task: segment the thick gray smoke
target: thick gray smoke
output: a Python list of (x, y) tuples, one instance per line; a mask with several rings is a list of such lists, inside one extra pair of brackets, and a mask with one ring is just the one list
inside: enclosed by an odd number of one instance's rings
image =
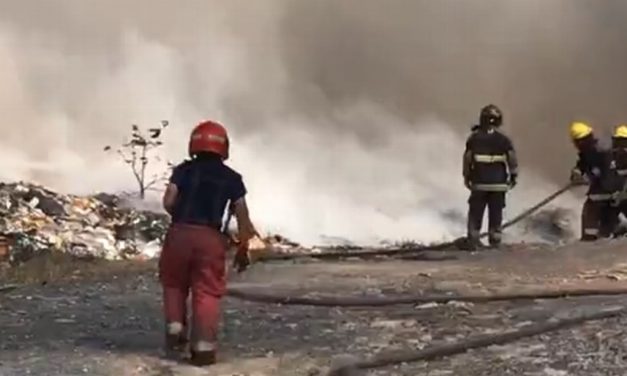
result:
[[(461, 155), (465, 138), (481, 106), (492, 102), (504, 108), (506, 119), (505, 131), (513, 137), (522, 163), (521, 186), (509, 196), (509, 216), (554, 190), (566, 177), (575, 157), (567, 135), (567, 124), (574, 119), (589, 120), (602, 131), (627, 118), (622, 89), (627, 86), (627, 54), (623, 40), (627, 4), (610, 0), (588, 2), (528, 0), (520, 1), (484, 0), (480, 2), (408, 0), (226, 1), (90, 1), (54, 0), (39, 2), (0, 0), (0, 112), (3, 116), (1, 178), (33, 180), (67, 191), (117, 190), (132, 187), (132, 175), (101, 150), (103, 145), (122, 141), (131, 123), (151, 126), (166, 118), (173, 124), (167, 135), (167, 157), (182, 160), (189, 130), (201, 118), (216, 118), (227, 125), (233, 136), (232, 164), (246, 177), (254, 217), (265, 231), (278, 231), (305, 242), (320, 242), (324, 236), (367, 242), (389, 239), (437, 240), (461, 234), (467, 193), (461, 183)], [(578, 199), (567, 196), (558, 204), (578, 208)]]

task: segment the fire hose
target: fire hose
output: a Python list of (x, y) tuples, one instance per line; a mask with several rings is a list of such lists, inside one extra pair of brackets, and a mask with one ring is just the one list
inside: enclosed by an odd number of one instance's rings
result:
[[(228, 296), (238, 299), (261, 303), (292, 305), (300, 305), (334, 307), (375, 307), (407, 304), (446, 303), (452, 301), (459, 301), (479, 303), (485, 302), (539, 299), (554, 299), (566, 297), (602, 295), (620, 295), (627, 294), (627, 289), (623, 288), (610, 290), (606, 289), (585, 289), (555, 290), (521, 293), (517, 292), (488, 295), (469, 295), (465, 296), (443, 295), (434, 295), (430, 296), (418, 295), (399, 297), (362, 297), (320, 296), (316, 297), (298, 296), (290, 296), (267, 294), (257, 291), (249, 291), (238, 288), (228, 288)], [(284, 255), (288, 256), (305, 257), (330, 258), (353, 257), (357, 255), (385, 255), (415, 252), (415, 248), (411, 250), (403, 249), (377, 250), (362, 252), (345, 253), (333, 252), (324, 254), (304, 255)], [(506, 225), (510, 226), (531, 214), (571, 188), (573, 184), (568, 184), (546, 198), (509, 221)], [(420, 250), (434, 249), (434, 246), (426, 246)], [(442, 244), (450, 245), (452, 242)]]
[[(581, 314), (570, 314), (566, 317), (555, 317), (549, 320), (528, 325), (501, 333), (473, 336), (457, 342), (432, 345), (420, 350), (403, 352), (396, 350), (380, 354), (368, 359), (358, 359), (334, 368), (330, 371), (329, 376), (345, 376), (358, 374), (354, 371), (386, 367), (410, 362), (427, 361), (454, 355), (473, 349), (508, 343), (528, 337), (563, 329), (595, 320), (601, 320), (624, 315), (627, 311), (625, 306), (615, 306)], [(627, 294), (627, 288), (606, 289), (569, 289), (545, 290), (533, 292), (518, 292), (487, 295), (474, 295), (458, 296), (446, 295), (391, 297), (339, 297), (335, 296), (319, 297), (295, 296), (278, 296), (235, 288), (228, 288), (228, 297), (261, 303), (334, 307), (374, 307), (407, 304), (442, 303), (457, 301), (480, 303), (499, 301), (542, 299), (554, 299), (567, 297), (623, 295)], [(455, 244), (457, 241), (411, 249), (377, 250), (350, 253), (328, 252), (324, 254), (306, 255), (286, 255), (291, 257), (282, 257), (273, 259), (288, 259), (302, 257), (311, 257), (325, 259), (348, 257), (380, 255), (391, 255), (447, 247)], [(538, 203), (507, 222), (503, 227), (510, 227), (530, 215), (573, 187), (575, 184), (568, 184)], [(482, 238), (488, 234), (481, 234)]]
[(503, 301), (511, 301), (545, 299), (557, 299), (569, 297), (612, 296), (627, 294), (627, 288), (621, 287), (610, 289), (606, 288), (596, 289), (589, 288), (544, 290), (527, 292), (509, 292), (487, 295), (419, 295), (395, 297), (370, 297), (356, 296), (352, 297), (340, 296), (321, 296), (317, 297), (295, 296), (285, 296), (261, 293), (261, 292), (235, 288), (228, 288), (227, 293), (229, 297), (259, 303), (289, 305), (298, 305), (328, 307), (377, 307), (397, 305), (415, 305), (431, 303), (445, 304), (450, 302), (485, 303)]
[[(284, 261), (296, 259), (307, 258), (325, 260), (335, 260), (345, 258), (364, 258), (382, 256), (393, 256), (419, 253), (425, 251), (443, 250), (458, 246), (462, 244), (466, 241), (466, 237), (461, 237), (452, 241), (414, 246), (386, 249), (362, 249), (359, 251), (333, 251), (317, 253), (302, 253), (282, 254), (278, 253), (266, 255), (256, 260), (256, 262), (273, 261)], [(568, 183), (538, 203), (503, 224), (502, 228), (504, 229), (512, 226), (531, 215), (549, 203), (575, 186), (576, 184), (572, 183)], [(480, 233), (480, 239), (489, 236), (487, 232)]]
[[(598, 290), (587, 289), (579, 290), (564, 290), (542, 291), (526, 293), (507, 293), (492, 295), (459, 296), (447, 295), (431, 296), (419, 295), (399, 297), (352, 297), (330, 296), (309, 297), (303, 296), (291, 296), (268, 294), (258, 291), (248, 291), (244, 289), (230, 287), (227, 292), (228, 297), (259, 303), (291, 305), (300, 305), (334, 307), (374, 307), (407, 304), (444, 303), (452, 301), (479, 302), (538, 299), (553, 299), (576, 296), (609, 295), (618, 295), (627, 294), (627, 289), (608, 290), (604, 289)], [(321, 259), (336, 259), (346, 257), (353, 257), (381, 255), (394, 255), (441, 248), (445, 248), (456, 243), (454, 241), (440, 244), (409, 249), (376, 250), (346, 253), (342, 252), (331, 252), (319, 254), (296, 254), (280, 255), (269, 258), (275, 260), (286, 260), (304, 257), (311, 257)], [(568, 184), (506, 223), (504, 227), (511, 226), (539, 209), (570, 189), (574, 185)], [(268, 260), (267, 257), (260, 261)]]
[(575, 326), (591, 321), (603, 320), (625, 315), (627, 307), (619, 305), (617, 306), (604, 307), (594, 311), (581, 313), (565, 312), (559, 317), (554, 317), (548, 320), (524, 326), (520, 328), (495, 334), (476, 335), (456, 342), (429, 346), (420, 350), (401, 352), (397, 350), (387, 352), (371, 358), (352, 362), (336, 367), (329, 372), (327, 376), (343, 376), (356, 375), (358, 370), (364, 370), (384, 367), (412, 362), (433, 360), (466, 352), (473, 349), (483, 348), (494, 345), (502, 345), (522, 339)]

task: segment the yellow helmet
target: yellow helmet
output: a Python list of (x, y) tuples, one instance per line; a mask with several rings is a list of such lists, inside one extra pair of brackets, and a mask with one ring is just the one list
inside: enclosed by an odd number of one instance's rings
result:
[(593, 130), (588, 124), (581, 122), (574, 122), (571, 124), (570, 131), (570, 135), (573, 140), (578, 140), (588, 136), (588, 135), (592, 134)]
[(617, 138), (627, 138), (627, 124), (622, 124), (624, 125), (620, 125), (615, 128), (614, 137)]

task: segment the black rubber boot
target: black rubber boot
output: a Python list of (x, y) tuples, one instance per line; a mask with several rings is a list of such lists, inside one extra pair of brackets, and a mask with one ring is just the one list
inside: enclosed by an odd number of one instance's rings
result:
[(501, 245), (501, 239), (499, 238), (490, 238), (489, 241), (490, 247), (496, 249), (500, 249)]
[(477, 251), (482, 249), (484, 246), (480, 239), (477, 237), (468, 237), (467, 240), (467, 250), (471, 252)]
[(216, 355), (215, 351), (191, 351), (191, 356), (190, 363), (195, 366), (200, 367), (208, 366), (212, 365), (216, 363)]
[(166, 341), (166, 357), (173, 360), (180, 360), (188, 357), (189, 343), (185, 336), (180, 334), (166, 334), (165, 343)]

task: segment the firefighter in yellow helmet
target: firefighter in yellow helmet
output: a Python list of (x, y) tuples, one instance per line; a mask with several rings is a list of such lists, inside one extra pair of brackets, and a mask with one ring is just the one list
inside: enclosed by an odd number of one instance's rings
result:
[(581, 241), (593, 241), (603, 237), (609, 237), (613, 234), (616, 223), (616, 210), (613, 204), (619, 189), (619, 181), (611, 149), (601, 146), (592, 129), (588, 124), (581, 122), (573, 122), (570, 127), (570, 136), (578, 152), (578, 160), (571, 174), (571, 181), (589, 185), (586, 200), (583, 207), (581, 220), (582, 226)]
[(622, 176), (627, 176), (627, 124), (616, 126), (612, 139), (612, 148), (614, 153), (614, 157), (618, 174)]
[[(616, 126), (612, 139), (612, 146), (613, 158), (616, 166), (616, 170), (619, 177), (621, 189), (615, 203), (617, 207), (616, 214), (616, 225), (620, 222), (618, 217), (621, 213), (627, 218), (627, 124)], [(615, 233), (617, 235), (623, 235), (625, 229), (618, 230), (618, 227)]]

